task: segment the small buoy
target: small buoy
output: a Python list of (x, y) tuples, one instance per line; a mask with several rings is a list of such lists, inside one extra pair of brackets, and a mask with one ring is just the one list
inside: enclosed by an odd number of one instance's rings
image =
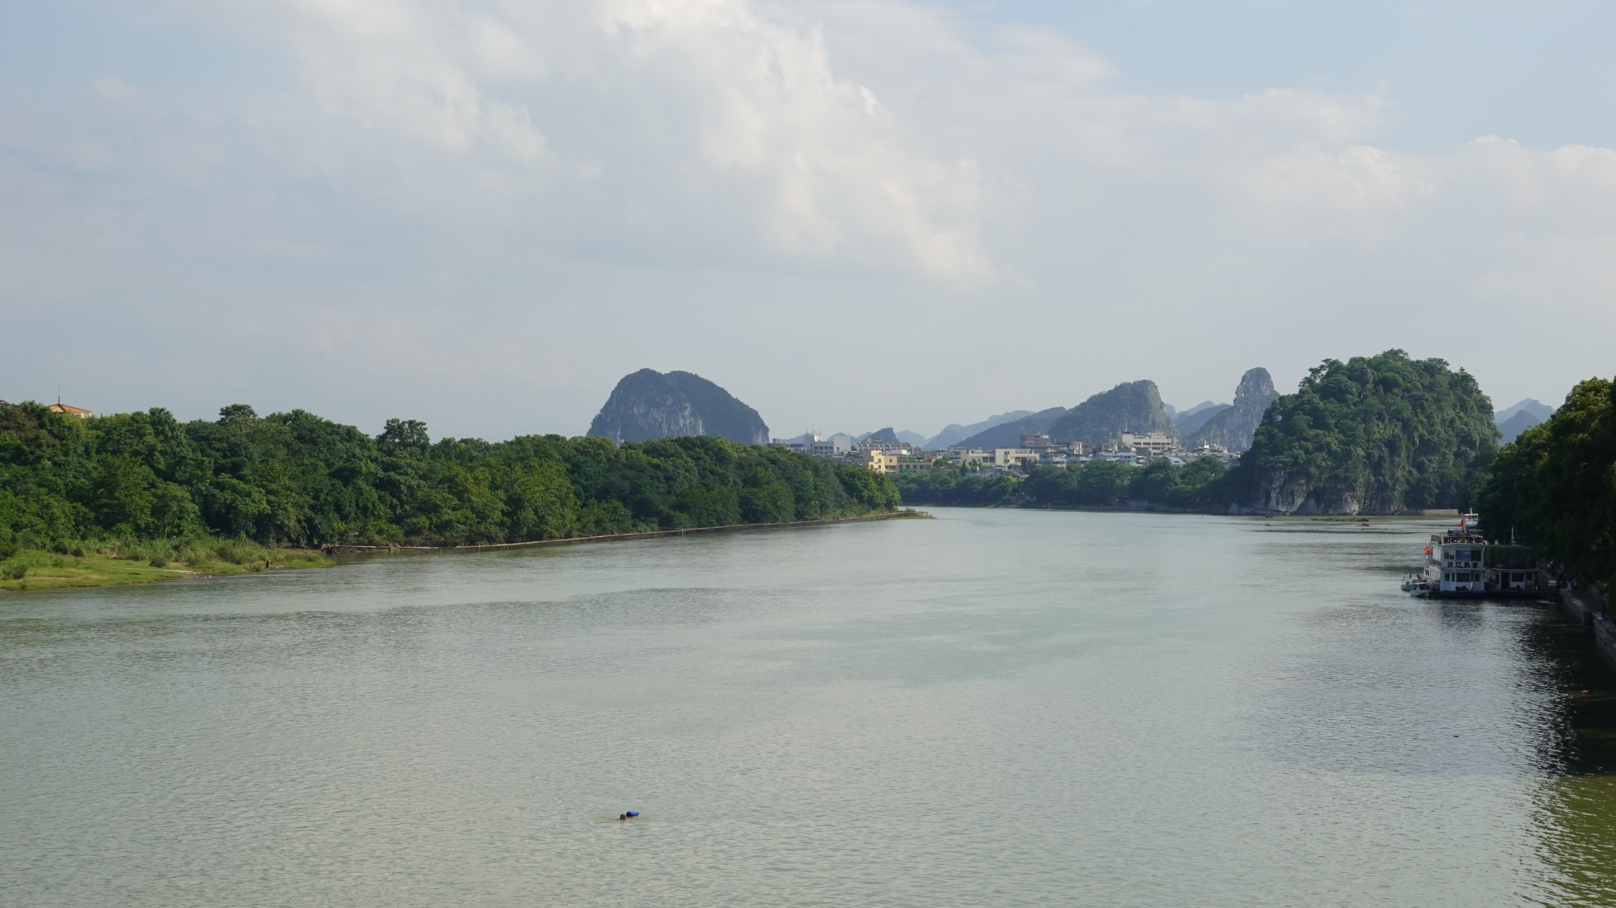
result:
[(637, 811), (627, 811), (625, 816), (632, 817), (637, 817), (641, 814)]

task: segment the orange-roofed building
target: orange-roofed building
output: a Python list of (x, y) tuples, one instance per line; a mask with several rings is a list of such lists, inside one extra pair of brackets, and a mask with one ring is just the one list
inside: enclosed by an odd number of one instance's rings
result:
[(88, 418), (94, 415), (92, 411), (64, 404), (59, 400), (56, 404), (49, 405), (47, 409), (52, 412), (61, 413), (81, 418)]

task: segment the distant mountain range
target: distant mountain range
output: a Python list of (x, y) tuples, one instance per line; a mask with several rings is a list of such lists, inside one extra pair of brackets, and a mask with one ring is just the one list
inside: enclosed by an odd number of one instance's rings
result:
[(1495, 416), (1495, 423), (1498, 427), (1501, 435), (1501, 444), (1510, 444), (1524, 431), (1547, 420), (1553, 413), (1555, 408), (1550, 407), (1534, 399), (1525, 399), (1514, 405), (1498, 412)]
[(721, 387), (695, 374), (677, 371), (664, 374), (650, 369), (643, 369), (622, 378), (599, 413), (592, 422), (588, 434), (607, 437), (619, 442), (644, 441), (673, 436), (719, 436), (744, 444), (768, 444), (768, 428), (756, 411), (735, 398)]
[(1021, 434), (1049, 434), (1055, 442), (1081, 441), (1097, 446), (1115, 440), (1122, 431), (1140, 434), (1160, 432), (1174, 438), (1223, 444), (1236, 451), (1247, 448), (1264, 409), (1277, 395), (1265, 369), (1252, 369), (1243, 376), (1233, 405), (1206, 400), (1181, 412), (1162, 402), (1156, 385), (1150, 380), (1128, 382), (1091, 397), (1073, 408), (1055, 407), (1039, 411), (1014, 410), (965, 427), (955, 423), (923, 443), (928, 450), (955, 447), (991, 449), (1018, 446)]
[(1511, 418), (1519, 412), (1526, 412), (1539, 422), (1545, 421), (1554, 413), (1556, 408), (1547, 405), (1535, 399), (1527, 398), (1510, 407), (1497, 411), (1495, 415), (1495, 422), (1501, 423)]
[(991, 449), (1001, 447), (1018, 447), (1021, 434), (1047, 434), (1056, 420), (1068, 413), (1065, 407), (1056, 407), (1035, 413), (1019, 411), (1022, 415), (1012, 420), (999, 423), (961, 440), (953, 446), (975, 449)]
[(1213, 402), (1209, 400), (1187, 410), (1174, 413), (1171, 408), (1164, 404), (1164, 408), (1173, 420), (1180, 436), (1187, 437), (1194, 434), (1212, 418), (1222, 411), (1230, 408), (1230, 404)]
[[(1268, 404), (1277, 396), (1266, 370), (1257, 368), (1243, 376), (1233, 405), (1206, 400), (1181, 412), (1162, 402), (1154, 381), (1124, 382), (1071, 408), (1054, 407), (1038, 411), (1012, 410), (969, 425), (951, 424), (929, 439), (919, 433), (890, 426), (853, 436), (859, 442), (875, 436), (932, 450), (951, 447), (990, 448), (1018, 446), (1022, 434), (1049, 434), (1055, 442), (1081, 441), (1098, 446), (1114, 440), (1122, 431), (1140, 434), (1160, 432), (1187, 444), (1215, 443), (1239, 452), (1250, 445), (1251, 435)], [(591, 425), (588, 433), (626, 442), (684, 435), (713, 435), (748, 444), (767, 444), (768, 428), (756, 411), (730, 395), (725, 389), (693, 373), (643, 369), (622, 378)], [(1500, 413), (1501, 427), (1505, 416), (1533, 425), (1553, 411), (1530, 399)]]
[(1032, 411), (1022, 410), (1013, 410), (969, 425), (951, 424), (936, 435), (925, 440), (924, 448), (930, 450), (940, 450), (955, 446), (977, 434), (998, 425), (1031, 415)]
[(927, 439), (924, 435), (911, 431), (901, 431), (888, 427), (856, 436), (856, 440), (860, 442), (866, 441), (873, 437), (879, 437), (890, 442), (897, 442), (917, 446), (924, 447)]

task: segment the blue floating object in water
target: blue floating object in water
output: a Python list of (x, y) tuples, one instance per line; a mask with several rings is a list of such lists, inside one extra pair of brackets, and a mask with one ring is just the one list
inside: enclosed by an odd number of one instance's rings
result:
[(637, 811), (627, 811), (625, 816), (632, 817), (637, 817), (641, 814)]

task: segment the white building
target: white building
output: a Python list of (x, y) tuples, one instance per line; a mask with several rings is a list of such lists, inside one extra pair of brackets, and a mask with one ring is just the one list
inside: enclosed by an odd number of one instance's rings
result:
[(846, 433), (838, 433), (825, 439), (819, 439), (816, 435), (807, 452), (817, 456), (838, 457), (851, 453), (854, 449), (854, 438)]
[(1041, 452), (1036, 450), (1025, 448), (996, 448), (993, 452), (993, 458), (992, 462), (995, 467), (1018, 467), (1038, 464)]
[(1144, 434), (1124, 433), (1120, 434), (1116, 444), (1118, 449), (1152, 457), (1165, 455), (1177, 448), (1176, 441), (1164, 433), (1158, 432)]
[(991, 464), (993, 460), (993, 453), (982, 449), (965, 449), (953, 448), (946, 453), (952, 464), (958, 467), (963, 467), (972, 464)]

